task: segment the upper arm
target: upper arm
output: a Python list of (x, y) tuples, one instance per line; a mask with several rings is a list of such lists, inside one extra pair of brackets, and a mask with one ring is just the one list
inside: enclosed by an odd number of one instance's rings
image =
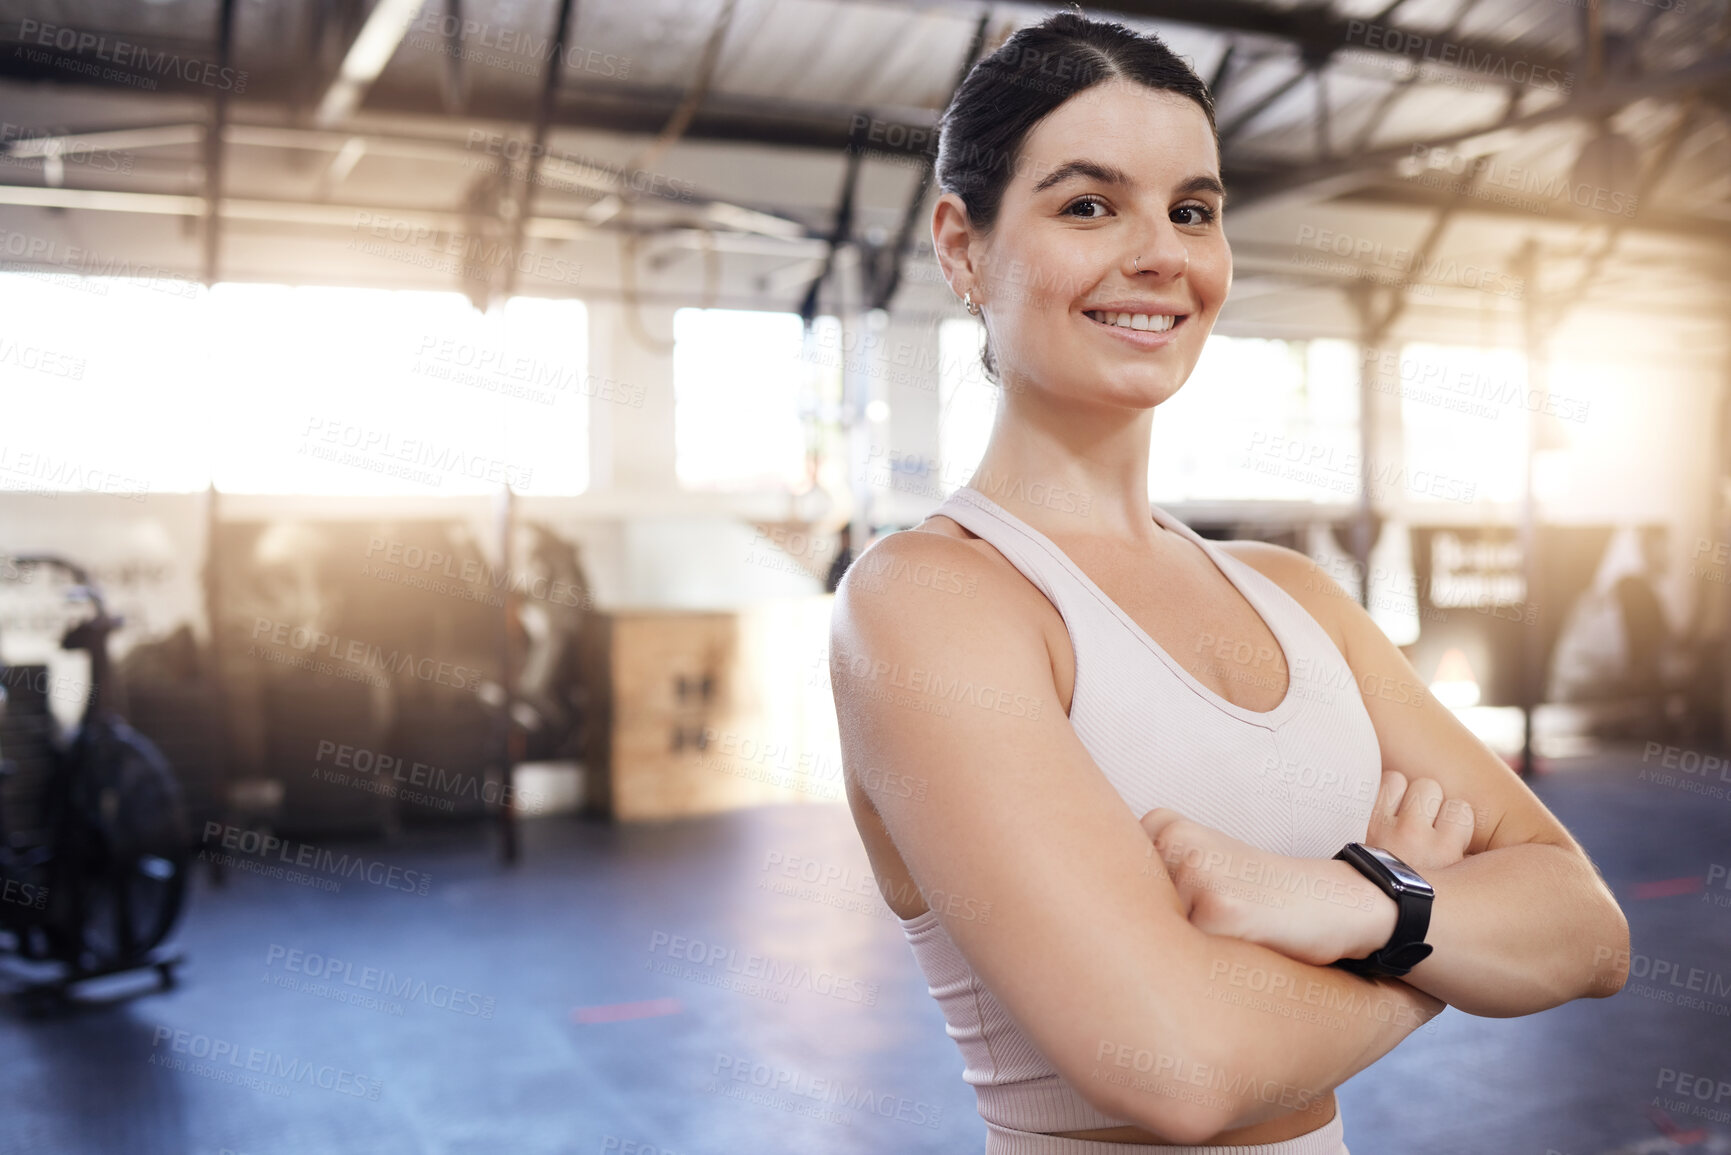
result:
[(1384, 770), (1398, 771), (1410, 780), (1427, 776), (1439, 782), (1447, 798), (1468, 800), (1475, 813), (1475, 831), (1466, 853), (1536, 842), (1552, 844), (1584, 855), (1579, 845), (1517, 774), (1451, 711), (1428, 692), (1425, 683), (1400, 649), (1387, 637), (1365, 609), (1309, 557), (1284, 547), (1254, 542), (1232, 542), (1231, 552), (1282, 586), (1334, 636), (1356, 680), (1381, 747)]
[[(918, 887), (970, 965), (1060, 1074), (1099, 1109), (1186, 1142), (1220, 1124), (1180, 1098), (1132, 1107), (1106, 1080), (1093, 1079), (1104, 1044), (1159, 1041), (1172, 1052), (1190, 1055), (1207, 1037), (1197, 1026), (1191, 989), (1205, 968), (1204, 935), (1192, 928), (1139, 820), (1093, 762), (1060, 706), (1043, 635), (1026, 599), (1041, 596), (1008, 570), (956, 540), (932, 534), (900, 533), (878, 543), (851, 567), (838, 592), (831, 627), (831, 674), (849, 790), (865, 789)], [(872, 789), (910, 774), (924, 789)], [(921, 574), (958, 574), (958, 580), (921, 580)], [(989, 918), (968, 917), (989, 904)]]

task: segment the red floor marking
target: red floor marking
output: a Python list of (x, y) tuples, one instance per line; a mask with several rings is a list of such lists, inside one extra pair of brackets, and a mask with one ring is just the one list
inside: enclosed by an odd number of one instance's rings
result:
[(1649, 1106), (1647, 1112), (1650, 1119), (1661, 1133), (1673, 1143), (1684, 1146), (1690, 1146), (1703, 1140), (1707, 1133), (1703, 1127), (1685, 1131), (1662, 1110)]
[(1692, 876), (1635, 884), (1632, 892), (1634, 899), (1647, 899), (1669, 897), (1685, 894), (1701, 893), (1704, 889), (1704, 878), (1700, 876)]
[(620, 1021), (680, 1013), (683, 1008), (678, 998), (668, 997), (637, 1002), (599, 1005), (575, 1008), (571, 1014), (572, 1021), (579, 1023), (596, 1023)]

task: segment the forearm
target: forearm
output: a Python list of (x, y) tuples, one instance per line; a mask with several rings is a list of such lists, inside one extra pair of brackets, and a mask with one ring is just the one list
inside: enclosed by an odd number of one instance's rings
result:
[(1470, 1014), (1502, 1018), (1533, 1013), (1577, 998), (1610, 996), (1622, 987), (1628, 961), (1628, 927), (1615, 900), (1584, 856), (1549, 843), (1529, 843), (1485, 851), (1425, 875), (1436, 893), (1426, 940), (1435, 950), (1406, 976), (1407, 983)]
[(1171, 1098), (1181, 1095), (1207, 1107), (1204, 1115), (1216, 1132), (1241, 1127), (1300, 1110), (1319, 1109), (1328, 1092), (1380, 1058), (1443, 1008), (1435, 1000), (1393, 979), (1367, 980), (1336, 968), (1300, 963), (1270, 949), (1231, 937), (1199, 933), (1183, 964), (1192, 976), (1183, 1003), (1189, 1009), (1181, 1032), (1189, 1047), (1102, 1045), (1097, 1076), (1111, 1079), (1118, 1069), (1131, 1068), (1114, 1080), (1125, 1090), (1119, 1112), (1147, 1126), (1169, 1116)]

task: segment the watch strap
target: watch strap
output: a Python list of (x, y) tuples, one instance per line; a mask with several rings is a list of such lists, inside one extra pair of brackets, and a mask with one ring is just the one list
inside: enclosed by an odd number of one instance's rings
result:
[[(1339, 959), (1334, 965), (1359, 975), (1402, 977), (1434, 951), (1424, 940), (1429, 928), (1434, 892), (1412, 868), (1387, 851), (1349, 842), (1334, 858), (1346, 861), (1395, 901), (1397, 908), (1396, 924), (1387, 944), (1362, 959)], [(1409, 885), (1396, 875), (1395, 867), (1416, 881), (1418, 886)]]

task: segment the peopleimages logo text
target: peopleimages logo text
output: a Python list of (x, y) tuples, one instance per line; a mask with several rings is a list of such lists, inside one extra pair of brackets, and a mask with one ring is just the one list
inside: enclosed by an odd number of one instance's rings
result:
[(328, 849), (284, 839), (275, 835), (210, 820), (205, 823), (202, 841), (207, 848), (215, 842), (223, 849), (262, 860), (274, 856), (282, 863), (343, 878), (359, 877), (364, 881), (390, 889), (425, 895), (430, 883), (430, 874), (389, 864), (377, 859), (369, 860), (363, 855), (339, 854)]
[(184, 82), (245, 94), (248, 74), (244, 71), (163, 50), (153, 51), (145, 46), (91, 31), (44, 23), (31, 19), (19, 21), (19, 39), (22, 43), (77, 54), (92, 61), (145, 73), (176, 76)]

